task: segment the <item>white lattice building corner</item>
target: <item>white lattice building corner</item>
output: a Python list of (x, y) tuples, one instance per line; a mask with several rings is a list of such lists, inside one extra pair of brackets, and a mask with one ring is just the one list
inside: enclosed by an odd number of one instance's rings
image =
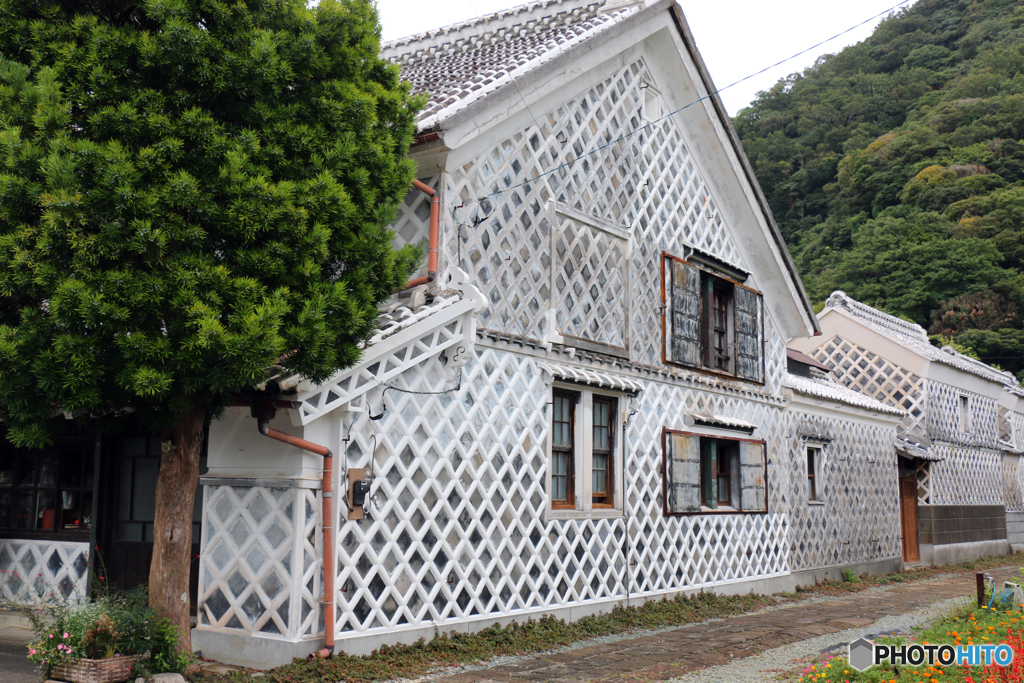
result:
[[(270, 425), (336, 452), (335, 491), (349, 491), (348, 470), (361, 470), (371, 483), (361, 520), (336, 504), (333, 630), (339, 648), (358, 654), (391, 643), (551, 613), (566, 619), (690, 591), (777, 591), (854, 566), (881, 572), (900, 560), (896, 481), (872, 484), (895, 460), (896, 428), (906, 414), (829, 381), (790, 374), (785, 340), (813, 334), (818, 323), (734, 132), (694, 47), (681, 11), (672, 0), (614, 6), (578, 0), (545, 0), (383, 46), (383, 52), (428, 100), (411, 155), (440, 202), (438, 281), (388, 305), (359, 363), (316, 386), (300, 377), (276, 376), (260, 387), (286, 406)], [(200, 621), (192, 640), (207, 656), (264, 667), (312, 650), (323, 636), (318, 492), (321, 458), (260, 436), (246, 408), (233, 408), (211, 428), (203, 521)], [(395, 224), (397, 246), (426, 239), (429, 213), (421, 193), (410, 192)], [(820, 499), (807, 500), (806, 436), (821, 448)]]
[(923, 328), (852, 299), (843, 292), (833, 292), (819, 316), (822, 337), (792, 341), (793, 346), (832, 368), (835, 379), (846, 387), (906, 411), (896, 442), (904, 507), (916, 507), (919, 523), (908, 532), (920, 543), (920, 561), (941, 563), (1004, 551), (1010, 543), (1024, 543), (1024, 509), (1019, 458), (1024, 440), (1024, 391), (1013, 375), (949, 349), (932, 346)]

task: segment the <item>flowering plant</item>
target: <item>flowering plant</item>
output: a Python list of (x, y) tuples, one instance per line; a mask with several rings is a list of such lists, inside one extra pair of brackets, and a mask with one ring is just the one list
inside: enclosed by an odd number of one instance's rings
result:
[(91, 600), (63, 601), (48, 604), (42, 610), (29, 612), (37, 639), (29, 646), (28, 658), (41, 666), (48, 678), (53, 668), (74, 658), (102, 659), (122, 655), (144, 654), (150, 650), (152, 623), (155, 617), (143, 590), (124, 593), (110, 593)]

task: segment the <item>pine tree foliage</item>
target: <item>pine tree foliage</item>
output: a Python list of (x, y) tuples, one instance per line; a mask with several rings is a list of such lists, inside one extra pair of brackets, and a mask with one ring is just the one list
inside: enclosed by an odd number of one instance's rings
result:
[(836, 288), (974, 348), (984, 359), (1020, 373), (1024, 368), (1024, 167), (1024, 8), (1013, 0), (921, 0), (883, 21), (868, 40), (817, 60), (814, 66), (780, 81), (738, 114), (734, 121), (813, 300), (822, 301)]
[(414, 176), (407, 154), (414, 130), (415, 110), (396, 68), (379, 59), (379, 25), (370, 0), (321, 0), (313, 10), (295, 0), (0, 0), (0, 418), (10, 441), (33, 447), (46, 441), (51, 416), (63, 411), (81, 418), (161, 430), (172, 445), (161, 456), (155, 499), (154, 544), (149, 583), (151, 603), (179, 629), (181, 650), (190, 650), (187, 596), (194, 492), (198, 483), (203, 424), (225, 404), (231, 393), (259, 383), (275, 362), (316, 381), (358, 360), (359, 344), (376, 330), (377, 306), (405, 282), (423, 254), (413, 247), (394, 252), (389, 225)]
[(59, 409), (83, 416), (129, 415), (131, 420), (170, 419), (197, 401), (211, 411), (232, 391), (258, 382), (279, 357), (291, 369), (317, 381), (357, 360), (357, 344), (373, 332), (377, 305), (404, 281), (420, 257), (414, 248), (394, 253), (388, 226), (414, 172), (406, 156), (414, 129), (414, 114), (396, 68), (378, 59), (379, 29), (373, 5), (362, 0), (323, 1), (310, 11), (301, 0), (3, 0), (0, 4), (0, 415), (13, 442), (37, 445), (46, 438), (46, 419)]

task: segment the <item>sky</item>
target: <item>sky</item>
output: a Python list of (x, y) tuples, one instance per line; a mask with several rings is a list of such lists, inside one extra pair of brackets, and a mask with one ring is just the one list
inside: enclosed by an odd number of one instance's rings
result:
[[(805, 54), (735, 86), (725, 88), (735, 82), (834, 36), (898, 4), (899, 0), (747, 0), (679, 0), (703, 58), (717, 87), (729, 113), (733, 115), (752, 101), (758, 92), (769, 88), (781, 78), (810, 66), (822, 54), (837, 52), (868, 37), (881, 18), (877, 18)], [(385, 41), (448, 25), (523, 4), (521, 0), (377, 0)]]

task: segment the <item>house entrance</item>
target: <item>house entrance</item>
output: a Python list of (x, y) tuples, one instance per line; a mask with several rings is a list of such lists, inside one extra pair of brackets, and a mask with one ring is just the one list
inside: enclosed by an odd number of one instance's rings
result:
[(915, 562), (920, 560), (918, 539), (917, 504), (917, 478), (912, 476), (906, 477), (901, 476), (899, 480), (900, 502), (901, 535), (902, 539), (903, 558), (904, 562)]
[[(155, 514), (155, 492), (161, 452), (161, 439), (153, 436), (125, 436), (105, 439), (108, 457), (104, 458), (107, 469), (105, 480), (111, 484), (104, 502), (104, 559), (108, 579), (115, 588), (128, 589), (148, 584), (153, 548), (153, 525)], [(198, 487), (193, 514), (193, 531), (189, 585), (191, 614), (196, 615), (198, 583), (198, 561), (202, 507), (202, 488)], [(200, 470), (205, 469), (206, 455), (201, 458)]]

